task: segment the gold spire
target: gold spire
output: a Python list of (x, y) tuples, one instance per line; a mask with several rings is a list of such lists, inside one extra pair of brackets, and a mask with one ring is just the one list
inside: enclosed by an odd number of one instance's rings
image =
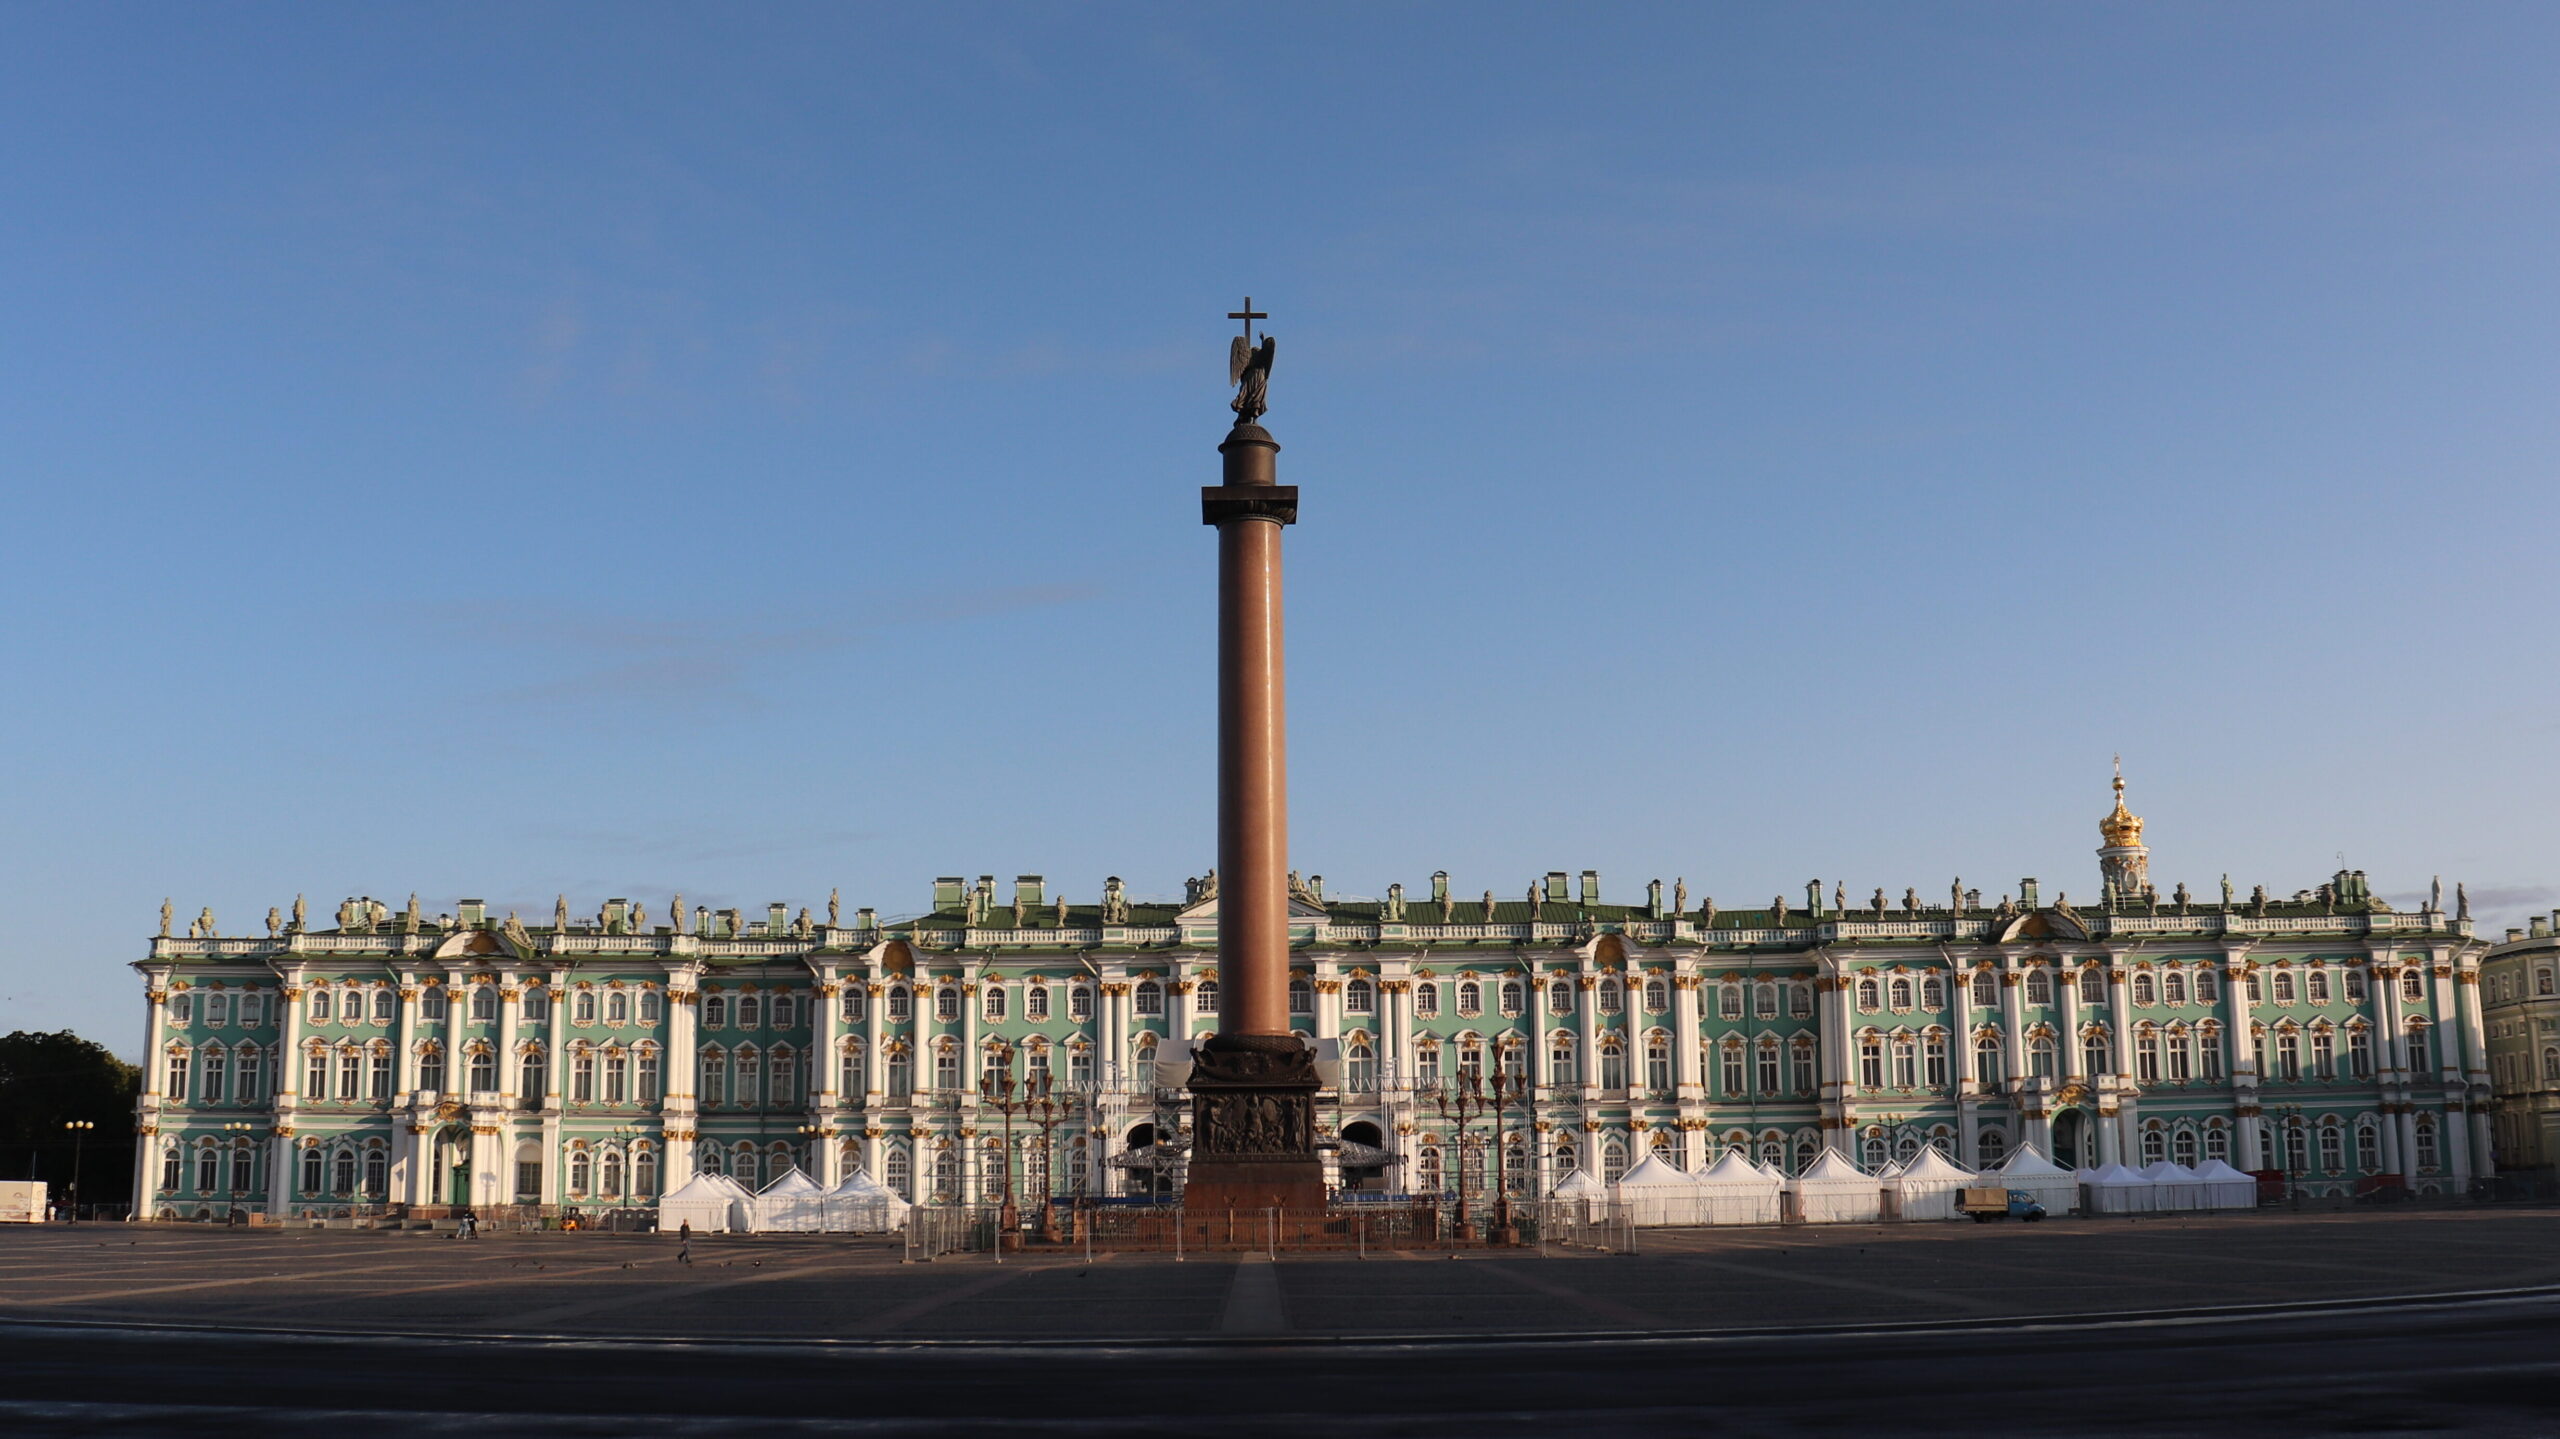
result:
[(2129, 811), (2124, 800), (2124, 782), (2121, 770), (2121, 758), (2119, 754), (2116, 758), (2113, 785), (2115, 797), (2113, 811), (2100, 822), (2102, 837), (2107, 847), (2134, 847), (2140, 845), (2143, 820)]

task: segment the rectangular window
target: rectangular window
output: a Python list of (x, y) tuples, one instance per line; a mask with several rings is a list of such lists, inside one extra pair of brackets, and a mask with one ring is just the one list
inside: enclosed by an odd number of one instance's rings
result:
[(2137, 1060), (2137, 1078), (2144, 1083), (2157, 1083), (2161, 1076), (2160, 1042), (2156, 1034), (2144, 1033), (2137, 1036), (2136, 1042)]
[(605, 1083), (605, 1102), (609, 1104), (621, 1104), (626, 1102), (627, 1086), (627, 1061), (621, 1054), (609, 1054), (606, 1059), (604, 1075)]
[(2187, 1037), (2180, 1033), (2173, 1033), (2168, 1037), (2166, 1053), (2169, 1079), (2174, 1083), (2186, 1083), (2192, 1078), (2192, 1054)]
[(637, 1059), (638, 1101), (645, 1105), (656, 1105), (661, 1099), (661, 1083), (660, 1060), (657, 1054), (644, 1052)]
[(189, 1094), (190, 1065), (188, 1055), (182, 1050), (167, 1055), (164, 1073), (164, 1090), (166, 1097), (173, 1101), (184, 1102)]
[(1817, 1088), (1815, 1053), (1810, 1045), (1800, 1045), (1793, 1048), (1791, 1056), (1792, 1092), (1801, 1095), (1812, 1095)]
[(2209, 1081), (2220, 1081), (2224, 1074), (2224, 1056), (2221, 1037), (2218, 1033), (2208, 1032), (2200, 1036), (2199, 1047), (2200, 1068), (2203, 1078)]
[(1882, 1048), (1878, 1041), (1869, 1039), (1861, 1042), (1859, 1054), (1859, 1082), (1866, 1087), (1875, 1088), (1883, 1087), (1884, 1080)]
[(1746, 1093), (1746, 1077), (1744, 1052), (1738, 1047), (1728, 1047), (1722, 1053), (1721, 1074), (1723, 1090), (1726, 1097), (1733, 1098), (1743, 1097)]
[(753, 1051), (743, 1051), (735, 1057), (734, 1076), (731, 1100), (736, 1107), (755, 1108), (759, 1106), (762, 1089), (761, 1057)]
[(865, 989), (859, 982), (848, 982), (842, 987), (839, 998), (839, 1017), (841, 1022), (858, 1023), (864, 1019)]
[(326, 1099), (328, 1090), (328, 1063), (326, 1054), (322, 1052), (312, 1052), (306, 1056), (306, 1068), (304, 1098), (316, 1101)]
[(795, 1056), (787, 1053), (778, 1053), (771, 1059), (770, 1072), (771, 1093), (770, 1102), (776, 1106), (789, 1106), (798, 1103), (798, 1070)]
[(592, 1052), (580, 1051), (573, 1056), (572, 1102), (580, 1104), (592, 1104), (595, 1098), (595, 1060)]
[(2323, 1080), (2336, 1078), (2335, 1049), (2334, 1033), (2326, 1030), (2314, 1031), (2312, 1038), (2312, 1072), (2315, 1077)]
[(217, 1046), (205, 1050), (200, 1089), (200, 1103), (217, 1104), (223, 1100), (227, 1086), (228, 1061), (225, 1052)]
[(1946, 1039), (1942, 1036), (1931, 1036), (1926, 1040), (1925, 1057), (1927, 1086), (1932, 1089), (1945, 1089), (1949, 1084), (1949, 1060)]
[(355, 1100), (361, 1096), (362, 1059), (359, 1051), (348, 1049), (341, 1052), (339, 1058), (339, 1082), (337, 1094), (341, 1100)]
[(1908, 1040), (1896, 1042), (1893, 1055), (1895, 1087), (1905, 1089), (1917, 1088), (1917, 1069), (1915, 1051)]
[(242, 1051), (239, 1057), (235, 1084), (238, 1099), (245, 1102), (262, 1100), (265, 1088), (266, 1061), (252, 1049)]

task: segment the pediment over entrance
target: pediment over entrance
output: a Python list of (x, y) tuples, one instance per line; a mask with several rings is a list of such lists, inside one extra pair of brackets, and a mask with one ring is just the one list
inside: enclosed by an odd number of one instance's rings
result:
[(2047, 908), (2030, 911), (2015, 918), (1994, 934), (1997, 942), (2010, 942), (2046, 940), (2086, 941), (2090, 936), (2087, 930), (2071, 912)]
[[(1177, 922), (1187, 924), (1215, 918), (1218, 913), (1219, 899), (1212, 897), (1183, 908), (1176, 915)], [(1289, 919), (1323, 920), (1329, 917), (1324, 907), (1293, 894), (1289, 904)]]

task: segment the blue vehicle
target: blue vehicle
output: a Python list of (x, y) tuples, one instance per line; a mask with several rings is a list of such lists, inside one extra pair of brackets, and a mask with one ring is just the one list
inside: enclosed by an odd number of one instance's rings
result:
[(2010, 1218), (2033, 1222), (2046, 1216), (2047, 1210), (2028, 1191), (1989, 1187), (1968, 1187), (1961, 1192), (1959, 1208), (1979, 1224)]

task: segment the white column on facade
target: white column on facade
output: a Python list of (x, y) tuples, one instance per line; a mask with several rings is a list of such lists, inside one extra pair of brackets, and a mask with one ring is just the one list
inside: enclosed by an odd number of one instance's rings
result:
[(812, 1025), (814, 1071), (810, 1088), (815, 1119), (822, 1121), (830, 1117), (841, 1102), (840, 1065), (838, 1052), (843, 986), (833, 968), (822, 967), (815, 970), (815, 1012)]
[(520, 976), (501, 973), (499, 1025), (497, 1044), (498, 1088), (503, 1106), (511, 1111), (515, 1108), (520, 1070), (516, 1053), (520, 998)]
[(299, 1098), (304, 1066), (301, 1051), (303, 1033), (305, 993), (300, 972), (285, 974), (279, 990), (278, 1054), (279, 1060), (274, 1091), (279, 1112), (290, 1110)]
[(1704, 992), (1697, 975), (1678, 972), (1676, 965), (1670, 980), (1671, 998), (1675, 1016), (1674, 1037), (1676, 1079), (1679, 1097), (1685, 1104), (1703, 1100), (1704, 1088), (1700, 1049), (1701, 1033), (1697, 1007)]
[[(670, 971), (665, 1011), (667, 1037), (661, 1124), (665, 1147), (661, 1183), (662, 1192), (672, 1191), (695, 1177), (698, 1127), (697, 992), (695, 977), (691, 973)], [(557, 1074), (557, 1059), (549, 1073)]]
[(139, 1218), (152, 1218), (158, 1210), (159, 1150), (167, 1136), (160, 1133), (160, 1103), (165, 1096), (166, 1058), (162, 1051), (167, 1031), (168, 972), (156, 971), (146, 976), (146, 1042), (144, 1046), (137, 1129), (141, 1137), (136, 1146), (134, 1186), (135, 1212)]
[[(885, 1046), (884, 1019), (886, 984), (867, 972), (860, 980), (866, 995), (864, 1068), (866, 1092), (864, 1098), (867, 1119), (882, 1102), (885, 1091)], [(877, 1163), (876, 1145), (868, 1151), (871, 1163)], [(875, 1170), (871, 1177), (879, 1178)]]
[(2462, 1030), (2465, 1078), (2465, 1114), (2452, 1117), (2451, 1122), (2463, 1123), (2470, 1133), (2470, 1154), (2473, 1173), (2483, 1179), (2496, 1173), (2491, 1117), (2485, 1100), (2491, 1079), (2485, 1045), (2486, 1032), (2481, 1008), (2479, 974), (2475, 961), (2466, 956), (2456, 959), (2456, 990)]
[(562, 1155), (565, 1076), (570, 1067), (569, 1041), (572, 1004), (569, 966), (559, 965), (550, 973), (550, 1030), (542, 1131), (540, 1203), (557, 1206), (565, 1201), (565, 1163)]
[[(960, 1072), (964, 1111), (973, 1106), (983, 1070), (979, 1044), (979, 1030), (983, 1000), (982, 970), (979, 961), (972, 960), (964, 963), (960, 984), (961, 1007)], [(964, 1173), (974, 1158), (974, 1154), (964, 1163)]]
[(2069, 1082), (2096, 1078), (2087, 1073), (2081, 1040), (2083, 1017), (2080, 1011), (2078, 969), (2065, 968), (2059, 972), (2057, 1000), (2060, 1017), (2062, 1072)]
[(2113, 1071), (2120, 1079), (2133, 1074), (2131, 1009), (2128, 1000), (2129, 972), (2120, 953), (2110, 952), (2106, 959), (2109, 1001), (2108, 1028)]
[(2001, 1081), (2027, 1075), (2031, 1071), (2023, 1006), (2022, 975), (2012, 956), (2003, 955), (1999, 978), (2001, 989), (2005, 1074), (1998, 1077)]
[(399, 1020), (394, 1038), (395, 1052), (395, 1104), (401, 1106), (410, 1104), (417, 1086), (418, 1072), (416, 1046), (419, 1040), (419, 987), (421, 982), (413, 972), (398, 975), (399, 993)]
[(1597, 1010), (1597, 977), (1590, 971), (1586, 960), (1582, 969), (1574, 975), (1577, 1005), (1576, 1010), (1581, 1060), (1580, 1086), (1587, 1093), (1596, 1090), (1599, 1078), (1600, 1052), (1598, 1042), (1599, 1032)]
[(2234, 1099), (2235, 1162), (2247, 1172), (2266, 1168), (2262, 1117), (2255, 1113), (2258, 1103), (2253, 1051), (2248, 1035), (2253, 1016), (2247, 993), (2246, 944), (2226, 945), (2222, 967), (2228, 1068)]
[(2377, 1077), (2386, 1088), (2405, 1084), (2408, 1078), (2405, 1046), (2399, 1002), (2399, 968), (2395, 955), (2376, 953), (2373, 957), (2370, 998), (2375, 1026)]
[[(1547, 1006), (1544, 975), (1532, 964), (1523, 971), (1527, 991), (1525, 1011), (1528, 1018), (1530, 1036), (1529, 1073), (1533, 1091), (1544, 1092), (1554, 1081), (1549, 1055), (1548, 1034), (1551, 1021)], [(1546, 1152), (1542, 1147), (1539, 1160), (1543, 1184), (1548, 1162)]]

